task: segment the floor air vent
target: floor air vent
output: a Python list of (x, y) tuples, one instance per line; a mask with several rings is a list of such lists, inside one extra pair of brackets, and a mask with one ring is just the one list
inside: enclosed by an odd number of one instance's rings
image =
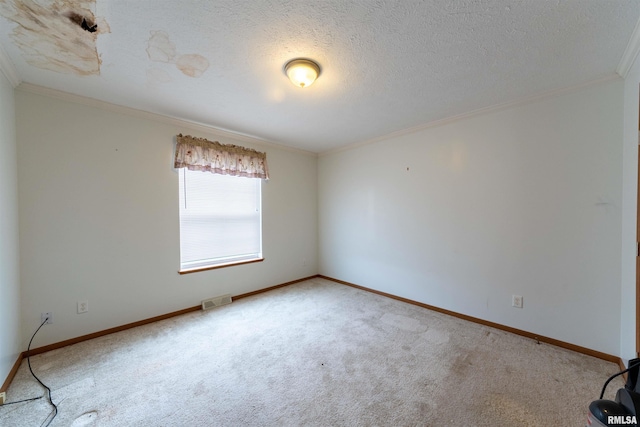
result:
[(202, 301), (202, 310), (206, 310), (231, 303), (232, 301), (232, 296), (229, 294), (224, 295), (208, 299)]

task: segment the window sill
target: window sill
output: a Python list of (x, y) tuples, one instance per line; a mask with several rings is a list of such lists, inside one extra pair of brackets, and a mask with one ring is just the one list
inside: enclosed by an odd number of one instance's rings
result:
[(197, 272), (223, 268), (240, 265), (260, 262), (264, 261), (264, 258), (257, 258), (259, 259), (246, 260), (226, 263), (213, 265), (212, 266), (192, 268), (192, 269), (179, 270), (178, 272), (180, 275), (193, 273)]

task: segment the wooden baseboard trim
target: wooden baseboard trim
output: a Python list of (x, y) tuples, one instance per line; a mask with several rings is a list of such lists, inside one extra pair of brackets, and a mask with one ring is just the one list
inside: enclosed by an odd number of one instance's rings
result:
[(6, 392), (13, 379), (17, 373), (18, 370), (21, 364), (23, 357), (22, 353), (20, 353), (17, 359), (9, 373), (1, 388), (0, 389), (0, 393), (5, 392)]
[[(623, 358), (618, 358), (618, 359), (617, 363), (621, 371), (627, 369), (623, 360), (621, 359)], [(628, 373), (623, 373), (622, 376), (626, 382), (628, 377)]]
[(287, 286), (298, 283), (318, 277), (320, 275), (315, 275), (307, 277), (288, 282), (269, 287), (250, 292), (231, 297), (234, 300), (236, 300), (248, 297), (266, 292)]
[(624, 367), (624, 364), (620, 357), (576, 345), (515, 328), (459, 313), (427, 304), (368, 288), (348, 282), (322, 275), (318, 275), (318, 277), (338, 283), (366, 291), (404, 302), (438, 312), (476, 323), (491, 327), (533, 339), (539, 342), (543, 342), (591, 356), (617, 364)]
[[(620, 368), (620, 370), (625, 370), (627, 367), (622, 359), (623, 358), (618, 358), (617, 363)], [(625, 377), (626, 380), (626, 374), (623, 374)]]
[[(201, 309), (201, 305), (195, 306), (158, 316), (153, 317), (89, 334), (29, 350), (31, 356), (43, 353), (60, 348), (103, 336), (152, 323), (199, 310)], [(235, 300), (266, 292), (316, 277), (317, 275), (312, 276), (261, 289), (231, 297)], [(22, 358), (27, 357), (27, 352), (22, 352)]]
[[(50, 351), (89, 340), (114, 333), (166, 319), (176, 316), (199, 310), (202, 306), (198, 305), (162, 315), (111, 328), (93, 333), (73, 338), (33, 349), (30, 349), (28, 353), (32, 356)], [(27, 356), (27, 351), (23, 351), (23, 358)]]
[[(407, 303), (476, 323), (502, 330), (574, 351), (618, 364), (622, 370), (627, 368), (621, 358), (601, 352), (532, 333), (459, 313), (427, 304), (368, 288), (348, 282), (318, 274), (239, 295), (233, 296), (234, 300), (245, 298), (315, 278), (321, 278)], [(191, 312), (200, 310), (202, 306), (198, 305), (173, 312), (93, 333), (30, 350), (29, 355), (35, 355), (103, 336), (177, 316)], [(13, 367), (2, 386), (0, 392), (6, 391), (14, 378), (21, 364), (23, 358), (27, 358), (27, 351), (23, 351), (19, 356)]]
[[(16, 374), (21, 364), (22, 359), (26, 358), (28, 354), (32, 356), (99, 337), (122, 331), (184, 314), (191, 312), (200, 310), (202, 306), (198, 305), (162, 315), (104, 330), (55, 343), (41, 347), (22, 352), (19, 356), (17, 360), (2, 386), (0, 392), (6, 391)], [(311, 276), (280, 284), (231, 297), (235, 300), (248, 297), (311, 279), (318, 277), (318, 275)]]

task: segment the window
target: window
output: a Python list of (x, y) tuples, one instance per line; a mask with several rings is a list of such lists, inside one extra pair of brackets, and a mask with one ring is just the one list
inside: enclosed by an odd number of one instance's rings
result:
[(180, 273), (205, 269), (229, 264), (262, 260), (261, 217), (261, 179), (224, 175), (183, 168), (177, 170), (179, 175), (180, 251)]
[(176, 138), (174, 167), (179, 171), (180, 252), (180, 274), (235, 264), (262, 261), (261, 222), (261, 180), (269, 180), (266, 153), (235, 145), (179, 134)]

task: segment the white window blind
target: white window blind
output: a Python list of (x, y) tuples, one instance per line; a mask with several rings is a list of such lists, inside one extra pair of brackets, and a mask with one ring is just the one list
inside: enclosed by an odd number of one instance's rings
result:
[(262, 258), (261, 225), (261, 180), (242, 177), (214, 174), (200, 171), (193, 171), (183, 168), (178, 170), (179, 174), (180, 232), (180, 271)]

